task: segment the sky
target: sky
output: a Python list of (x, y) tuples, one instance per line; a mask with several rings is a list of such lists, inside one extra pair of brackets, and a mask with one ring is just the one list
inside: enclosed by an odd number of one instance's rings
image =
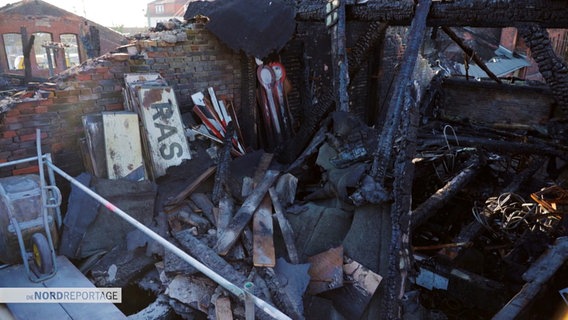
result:
[[(146, 27), (146, 21), (145, 14), (147, 5), (151, 0), (60, 0), (42, 0), (65, 10), (87, 18), (87, 19), (107, 27), (123, 26), (126, 27)], [(19, 1), (15, 0), (0, 0), (0, 7), (10, 3), (15, 3)]]

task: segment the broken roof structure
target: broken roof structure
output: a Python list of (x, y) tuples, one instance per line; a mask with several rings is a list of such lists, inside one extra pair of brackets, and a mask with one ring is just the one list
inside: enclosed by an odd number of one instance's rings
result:
[[(70, 267), (80, 269), (98, 287), (138, 288), (154, 300), (131, 310), (117, 305), (129, 317), (245, 319), (459, 319), (465, 317), (504, 319), (523, 317), (552, 318), (566, 304), (566, 215), (568, 187), (567, 146), (568, 78), (566, 62), (553, 51), (546, 28), (568, 28), (568, 5), (558, 0), (479, 1), (302, 1), (292, 5), (286, 0), (255, 6), (247, 0), (229, 2), (190, 2), (184, 22), (172, 21), (162, 26), (168, 30), (137, 35), (129, 44), (56, 75), (51, 83), (37, 84), (2, 101), (1, 107), (0, 174), (4, 176), (41, 173), (45, 164), (49, 182), (57, 182), (64, 199), (57, 260)], [(516, 27), (547, 83), (503, 77), (455, 26), (502, 28)], [(425, 38), (441, 30), (485, 73), (472, 78), (454, 75), (424, 50)], [(252, 30), (278, 35), (251, 38), (246, 32)], [(11, 279), (0, 272), (0, 285), (15, 286)], [(5, 269), (17, 274), (25, 268), (14, 264)], [(270, 10), (283, 20), (268, 19)], [(7, 309), (18, 313), (18, 307), (8, 304)]]

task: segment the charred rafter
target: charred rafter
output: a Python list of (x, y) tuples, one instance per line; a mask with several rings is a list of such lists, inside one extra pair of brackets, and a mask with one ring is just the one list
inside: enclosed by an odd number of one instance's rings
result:
[[(564, 1), (552, 0), (510, 0), (506, 1), (484, 0), (455, 0), (453, 1), (437, 1), (433, 3), (427, 20), (427, 26), (444, 26), (497, 27), (505, 27), (516, 26), (523, 23), (537, 23), (547, 28), (568, 28), (568, 8)], [(414, 0), (408, 0), (400, 1), (381, 0), (377, 1), (370, 1), (365, 4), (347, 6), (347, 20), (372, 21), (386, 22), (391, 25), (410, 25), (414, 12)], [(323, 21), (325, 13), (324, 4), (302, 1), (298, 7), (296, 20), (314, 20)]]

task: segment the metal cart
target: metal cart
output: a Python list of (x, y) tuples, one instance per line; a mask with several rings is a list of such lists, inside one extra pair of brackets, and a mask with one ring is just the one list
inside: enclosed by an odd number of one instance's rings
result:
[(60, 210), (61, 194), (55, 183), (55, 176), (53, 170), (48, 168), (49, 185), (47, 186), (44, 171), (44, 160), (52, 161), (50, 154), (42, 155), (41, 151), (40, 134), (38, 130), (37, 137), (37, 156), (33, 157), (4, 163), (0, 163), (0, 168), (34, 161), (38, 161), (39, 175), (31, 174), (0, 178), (0, 262), (10, 264), (23, 263), (29, 279), (34, 282), (41, 282), (54, 276), (57, 272), (55, 248), (54, 242), (57, 238), (58, 231), (61, 226), (61, 214)]

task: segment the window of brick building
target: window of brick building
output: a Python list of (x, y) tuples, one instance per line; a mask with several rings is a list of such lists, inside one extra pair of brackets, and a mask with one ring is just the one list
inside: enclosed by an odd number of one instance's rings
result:
[(64, 45), (65, 59), (66, 69), (80, 64), (80, 59), (78, 46), (77, 35), (73, 34), (60, 34), (60, 42)]
[[(40, 69), (47, 69), (49, 68), (47, 52), (43, 46), (52, 43), (52, 35), (49, 33), (42, 32), (34, 33), (35, 38), (34, 43), (33, 50), (35, 54), (37, 66)], [(56, 68), (56, 61), (52, 51), (49, 51), (51, 58), (52, 66)]]
[(17, 70), (24, 69), (23, 52), (23, 48), (21, 39), (21, 35), (18, 33), (9, 33), (7, 34), (3, 34), (4, 49), (6, 54), (8, 69), (11, 70)]

